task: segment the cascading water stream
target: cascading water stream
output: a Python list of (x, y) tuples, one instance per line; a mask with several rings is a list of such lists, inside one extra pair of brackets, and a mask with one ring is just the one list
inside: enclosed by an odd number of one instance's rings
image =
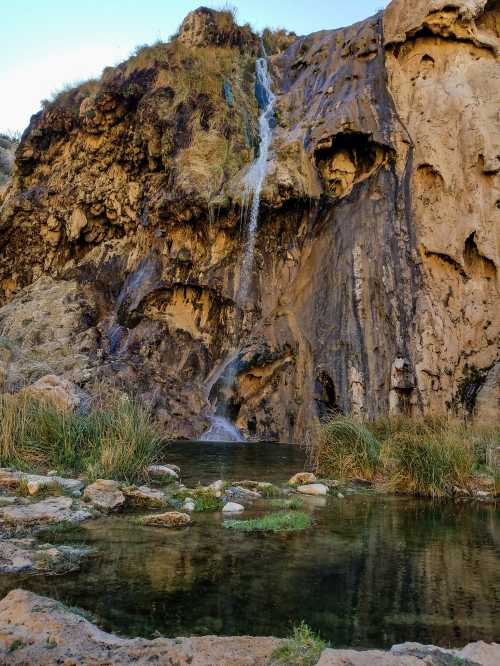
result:
[[(242, 208), (243, 212), (242, 216), (244, 221), (249, 210), (244, 252), (240, 273), (239, 287), (236, 296), (236, 303), (241, 312), (247, 301), (250, 287), (256, 242), (261, 193), (266, 174), (268, 155), (272, 137), (272, 125), (274, 105), (276, 98), (272, 90), (267, 61), (266, 57), (256, 59), (256, 78), (255, 91), (258, 104), (261, 111), (259, 117), (259, 128), (260, 140), (258, 157), (254, 161), (244, 180), (245, 188)], [(201, 437), (202, 441), (244, 441), (236, 427), (224, 415), (211, 416), (211, 428)], [(231, 375), (224, 376), (225, 384), (234, 383), (237, 368), (235, 364), (227, 363), (223, 365)], [(232, 358), (237, 358), (233, 352)]]
[(243, 260), (240, 273), (239, 287), (236, 299), (237, 303), (240, 307), (244, 307), (248, 295), (254, 258), (260, 203), (260, 197), (266, 173), (268, 156), (272, 135), (272, 124), (274, 104), (276, 99), (271, 87), (271, 80), (268, 69), (267, 60), (265, 57), (256, 60), (256, 95), (261, 112), (259, 118), (259, 130), (260, 136), (259, 155), (252, 165), (245, 178), (245, 188), (243, 210), (247, 210), (249, 200), (250, 206), (249, 220)]

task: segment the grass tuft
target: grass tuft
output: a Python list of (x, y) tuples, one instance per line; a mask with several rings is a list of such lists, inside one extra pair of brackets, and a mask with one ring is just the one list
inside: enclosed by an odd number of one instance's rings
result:
[(85, 414), (61, 411), (52, 404), (19, 394), (14, 395), (4, 394), (0, 396), (0, 464), (29, 470), (52, 468), (70, 470), (74, 473), (85, 473), (89, 479), (108, 478), (132, 482), (146, 480), (146, 467), (154, 462), (160, 449), (161, 438), (154, 425), (150, 414), (137, 403), (128, 399), (117, 399), (103, 408), (92, 408)]
[(289, 513), (281, 512), (279, 513), (269, 514), (259, 518), (246, 520), (226, 520), (223, 524), (225, 528), (246, 532), (257, 532), (261, 531), (278, 532), (287, 532), (303, 530), (311, 526), (312, 520), (309, 514), (302, 512), (291, 512)]
[(380, 455), (380, 445), (377, 439), (363, 423), (347, 416), (335, 416), (322, 423), (319, 432), (319, 441), (316, 449), (317, 465), (323, 474), (330, 477), (345, 478), (358, 476), (364, 478), (371, 479), (376, 471)]
[(314, 633), (310, 627), (302, 621), (299, 625), (294, 627), (292, 635), (282, 646), (273, 651), (268, 666), (312, 666), (318, 662), (323, 651), (328, 645), (318, 634)]

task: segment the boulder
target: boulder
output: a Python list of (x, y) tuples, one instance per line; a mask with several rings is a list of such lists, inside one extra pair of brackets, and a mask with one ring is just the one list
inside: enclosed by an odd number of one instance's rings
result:
[(315, 483), (316, 482), (316, 478), (315, 474), (308, 472), (299, 472), (290, 478), (288, 482), (289, 485), (299, 485)]
[(152, 489), (147, 486), (142, 486), (138, 487), (132, 486), (130, 487), (122, 488), (122, 491), (129, 503), (136, 506), (140, 506), (154, 509), (155, 508), (162, 508), (166, 503), (166, 496), (161, 490)]
[(97, 509), (104, 512), (112, 512), (121, 510), (125, 502), (125, 496), (121, 490), (118, 482), (111, 480), (103, 480), (101, 479), (86, 487), (84, 493), (84, 498), (90, 502)]
[(182, 527), (187, 525), (192, 521), (189, 515), (185, 513), (174, 511), (168, 512), (157, 514), (152, 514), (144, 516), (141, 519), (142, 524), (149, 526), (171, 528)]
[(13, 505), (0, 509), (0, 520), (8, 525), (21, 526), (29, 526), (51, 524), (62, 522), (79, 523), (91, 517), (90, 513), (73, 507), (73, 502), (72, 498), (65, 496), (53, 497), (34, 503), (22, 505)]
[(296, 490), (301, 494), (317, 496), (323, 496), (328, 494), (329, 488), (325, 484), (317, 483), (312, 483), (314, 484), (309, 484), (298, 486)]
[(44, 376), (31, 385), (23, 389), (23, 393), (38, 399), (49, 401), (56, 407), (64, 411), (71, 411), (80, 406), (81, 399), (76, 385), (60, 376), (51, 374)]
[(223, 513), (237, 513), (241, 512), (245, 510), (245, 508), (243, 505), (233, 502), (229, 502), (224, 505), (223, 510), (222, 508)]

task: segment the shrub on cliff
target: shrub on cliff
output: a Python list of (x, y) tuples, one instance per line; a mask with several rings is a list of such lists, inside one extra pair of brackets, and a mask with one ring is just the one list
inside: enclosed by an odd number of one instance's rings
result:
[(292, 636), (286, 640), (286, 642), (272, 653), (268, 666), (312, 666), (317, 663), (324, 649), (329, 645), (321, 639), (319, 635), (315, 634), (310, 627), (303, 622), (293, 628)]
[(155, 462), (161, 443), (161, 438), (154, 425), (149, 413), (131, 399), (116, 399), (103, 408), (92, 408), (84, 414), (58, 410), (53, 404), (21, 395), (2, 394), (0, 398), (0, 465), (10, 465), (28, 470), (54, 468), (86, 474), (90, 480), (97, 478), (109, 478), (133, 482), (145, 479), (147, 466)]

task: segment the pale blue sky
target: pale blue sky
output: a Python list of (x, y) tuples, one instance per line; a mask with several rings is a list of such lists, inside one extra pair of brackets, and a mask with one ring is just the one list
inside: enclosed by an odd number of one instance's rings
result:
[[(125, 59), (136, 45), (166, 39), (174, 33), (185, 15), (201, 4), (216, 8), (223, 6), (226, 2), (205, 2), (186, 0), (0, 0), (0, 88), (1, 92), (0, 113), (0, 132), (21, 130), (28, 124), (30, 115), (40, 109), (40, 100), (68, 83), (99, 75), (105, 66), (114, 65)], [(318, 30), (345, 26), (369, 16), (388, 4), (388, 0), (294, 0), (288, 3), (272, 0), (237, 0), (227, 3), (237, 9), (238, 23), (250, 22), (257, 31), (267, 27), (284, 27), (299, 34), (306, 34)]]

